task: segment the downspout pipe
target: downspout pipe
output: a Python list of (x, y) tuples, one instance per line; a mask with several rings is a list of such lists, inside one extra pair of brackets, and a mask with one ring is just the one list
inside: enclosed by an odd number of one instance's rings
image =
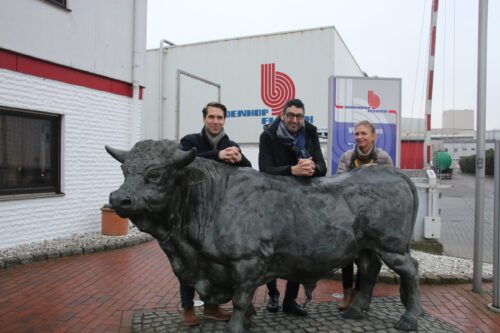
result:
[(159, 85), (158, 83), (159, 90), (159, 94), (158, 125), (158, 139), (164, 139), (164, 134), (163, 115), (163, 105), (165, 101), (163, 84), (164, 86), (164, 61), (163, 63), (165, 44), (172, 46), (176, 45), (175, 44), (165, 39), (161, 39), (159, 47)]
[(132, 95), (131, 118), (129, 135), (130, 147), (140, 138), (140, 120), (141, 116), (140, 99), (140, 83), (142, 80), (142, 73), (145, 60), (146, 38), (147, 1), (134, 0), (133, 5), (133, 38), (132, 43), (133, 47), (132, 62)]

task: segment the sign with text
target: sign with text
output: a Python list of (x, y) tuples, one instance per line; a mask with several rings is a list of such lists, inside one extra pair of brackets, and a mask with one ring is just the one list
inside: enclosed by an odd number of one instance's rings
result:
[(329, 159), (329, 171), (335, 175), (341, 155), (346, 151), (355, 148), (354, 128), (355, 124), (363, 120), (368, 120), (375, 126), (377, 135), (376, 146), (389, 153), (396, 166), (399, 166), (400, 146), (399, 128), (401, 113), (401, 79), (389, 78), (343, 77), (336, 77), (332, 76), (329, 80), (329, 135), (328, 139)]

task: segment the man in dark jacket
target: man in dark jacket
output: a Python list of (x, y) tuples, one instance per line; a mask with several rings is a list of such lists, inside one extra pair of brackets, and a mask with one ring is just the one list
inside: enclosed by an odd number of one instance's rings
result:
[[(300, 99), (292, 99), (287, 102), (281, 115), (261, 134), (259, 144), (259, 171), (275, 175), (282, 175), (302, 177), (318, 177), (325, 176), (327, 170), (325, 161), (321, 150), (316, 127), (304, 120), (305, 112), (304, 105)], [(304, 308), (297, 304), (295, 300), (298, 294), (299, 283), (292, 281), (288, 281), (283, 302), (283, 311), (300, 316), (306, 316), (307, 312)], [(270, 299), (265, 309), (271, 312), (277, 312), (279, 308), (279, 293), (276, 280), (272, 280), (267, 285)]]
[[(251, 167), (251, 163), (241, 152), (238, 144), (230, 140), (224, 131), (224, 126), (226, 115), (226, 108), (223, 104), (212, 102), (202, 109), (204, 126), (200, 133), (190, 134), (183, 137), (180, 142), (183, 150), (197, 149), (197, 156), (236, 166), (247, 167)], [(194, 288), (180, 281), (180, 288), (181, 304), (183, 308), (183, 318), (184, 324), (189, 326), (200, 325), (193, 308), (194, 304), (193, 300), (195, 292)], [(205, 304), (204, 311), (204, 317), (217, 320), (229, 320), (231, 315), (216, 304)]]

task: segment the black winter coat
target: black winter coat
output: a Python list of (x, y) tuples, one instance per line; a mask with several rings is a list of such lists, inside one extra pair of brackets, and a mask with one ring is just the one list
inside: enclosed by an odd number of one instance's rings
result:
[[(275, 175), (283, 175), (292, 176), (291, 167), (298, 163), (298, 159), (295, 153), (292, 152), (290, 148), (281, 143), (277, 136), (277, 129), (281, 120), (278, 118), (261, 134), (259, 142), (259, 171)], [(315, 163), (316, 168), (313, 177), (318, 177), (325, 176), (327, 171), (326, 164), (321, 149), (316, 127), (306, 121), (305, 124), (305, 132), (306, 142), (305, 147)]]
[(205, 132), (205, 128), (203, 128), (199, 134), (190, 134), (183, 137), (180, 142), (183, 150), (189, 150), (193, 148), (193, 147), (197, 149), (197, 156), (200, 157), (213, 160), (231, 165), (234, 165), (242, 167), (251, 167), (251, 162), (241, 153), (242, 158), (240, 162), (233, 164), (227, 162), (223, 160), (219, 159), (218, 155), (220, 151), (233, 146), (239, 148), (239, 145), (233, 141), (232, 142), (226, 134), (219, 142), (215, 150), (212, 148)]

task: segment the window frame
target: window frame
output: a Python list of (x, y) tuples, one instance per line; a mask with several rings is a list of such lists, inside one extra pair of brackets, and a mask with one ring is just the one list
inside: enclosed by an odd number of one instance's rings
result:
[[(0, 105), (0, 111), (2, 115), (7, 115), (32, 119), (49, 120), (53, 126), (51, 126), (51, 132), (57, 142), (51, 142), (50, 147), (51, 151), (51, 168), (56, 170), (54, 173), (54, 182), (52, 186), (28, 187), (6, 189), (0, 188), (0, 201), (12, 199), (19, 197), (43, 197), (57, 195), (62, 195), (62, 137), (62, 121), (63, 115), (59, 114), (37, 111), (7, 107)], [(52, 152), (56, 155), (52, 157)]]
[(69, 11), (68, 6), (68, 0), (59, 0), (61, 1), (55, 0), (43, 0), (43, 1), (55, 6)]

